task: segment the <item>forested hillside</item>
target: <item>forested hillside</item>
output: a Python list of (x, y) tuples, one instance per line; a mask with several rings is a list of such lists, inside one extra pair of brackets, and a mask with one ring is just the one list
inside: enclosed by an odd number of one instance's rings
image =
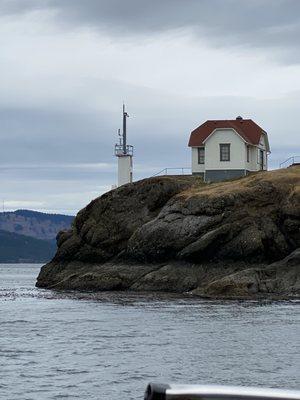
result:
[(45, 262), (52, 258), (56, 250), (56, 244), (54, 240), (42, 240), (1, 230), (0, 231), (0, 263), (15, 263), (22, 262), (26, 263), (37, 262)]
[(59, 231), (69, 229), (74, 218), (73, 216), (62, 215), (58, 214), (50, 214), (27, 210), (18, 210), (13, 212), (6, 212), (0, 213), (0, 229), (9, 232), (29, 236), (37, 239), (48, 240), (53, 240)]
[(65, 215), (44, 213), (28, 210), (19, 210), (12, 212), (6, 212), (0, 213), (0, 263), (11, 262), (46, 262), (52, 258), (56, 249), (56, 243), (55, 239), (58, 232), (70, 229), (74, 217)]

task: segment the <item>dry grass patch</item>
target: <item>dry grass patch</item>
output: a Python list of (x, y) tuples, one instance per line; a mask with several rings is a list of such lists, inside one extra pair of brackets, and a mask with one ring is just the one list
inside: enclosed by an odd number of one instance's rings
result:
[(290, 190), (293, 188), (295, 192), (300, 192), (300, 166), (295, 166), (289, 168), (271, 171), (263, 171), (241, 178), (233, 180), (222, 182), (207, 184), (203, 182), (199, 185), (194, 185), (178, 195), (187, 198), (199, 195), (213, 197), (220, 197), (225, 195), (243, 193), (248, 191), (252, 191), (254, 186), (258, 186), (262, 184), (270, 184), (280, 188)]

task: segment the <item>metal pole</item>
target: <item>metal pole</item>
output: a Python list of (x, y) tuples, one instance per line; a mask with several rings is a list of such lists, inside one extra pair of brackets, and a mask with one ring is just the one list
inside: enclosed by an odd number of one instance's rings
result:
[(123, 104), (123, 154), (126, 155), (127, 151), (127, 145), (126, 140), (127, 142), (126, 133), (127, 133), (126, 130), (126, 122), (127, 114), (125, 110), (125, 104)]

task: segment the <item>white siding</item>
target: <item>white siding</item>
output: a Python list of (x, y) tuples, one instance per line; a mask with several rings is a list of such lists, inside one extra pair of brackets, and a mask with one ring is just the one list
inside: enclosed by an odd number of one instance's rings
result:
[(130, 156), (121, 156), (119, 157), (118, 158), (118, 187), (128, 183), (132, 183), (132, 157)]
[(256, 151), (258, 152), (257, 163), (257, 167), (258, 171), (260, 169), (259, 160), (259, 151), (260, 149), (264, 151), (264, 164), (263, 169), (266, 170), (267, 170), (267, 159), (266, 144), (265, 135), (262, 135), (260, 139), (259, 146), (258, 145), (259, 149)]
[(249, 162), (247, 162), (247, 146), (245, 143), (246, 159), (246, 169), (250, 171), (256, 171), (257, 169), (257, 148), (256, 146), (248, 145), (250, 150), (250, 153)]
[[(241, 138), (234, 130), (230, 129), (221, 129), (216, 131), (205, 141), (205, 170), (216, 170), (239, 169), (246, 169), (246, 153), (245, 142)], [(220, 161), (220, 143), (230, 143), (230, 161)]]
[(246, 168), (251, 171), (259, 171), (260, 169), (260, 150), (264, 150), (264, 165), (262, 169), (267, 170), (268, 157), (266, 149), (266, 144), (265, 137), (266, 136), (262, 135), (258, 146), (251, 146), (251, 159), (249, 163), (246, 163)]
[(205, 164), (198, 164), (198, 147), (193, 147), (191, 148), (192, 154), (192, 164), (191, 169), (192, 167), (192, 173), (203, 173), (204, 171)]
[(268, 157), (266, 149), (267, 149), (265, 137), (265, 135), (262, 135), (258, 146), (250, 146), (250, 159), (248, 164), (247, 159), (247, 149), (246, 152), (246, 169), (250, 171), (259, 171), (260, 169), (260, 150), (264, 150), (264, 164), (263, 169), (267, 171), (268, 163)]

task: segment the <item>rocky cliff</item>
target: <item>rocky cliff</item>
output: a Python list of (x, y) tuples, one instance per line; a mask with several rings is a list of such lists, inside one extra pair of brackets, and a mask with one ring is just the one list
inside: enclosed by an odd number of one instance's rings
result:
[(239, 298), (266, 296), (283, 298), (300, 295), (300, 239), (300, 167), (294, 167), (270, 172), (263, 172), (237, 180), (214, 184), (203, 184), (199, 178), (171, 176), (151, 178), (127, 185), (107, 193), (93, 201), (77, 215), (71, 230), (59, 234), (57, 238), (58, 250), (53, 260), (41, 269), (36, 286), (50, 288), (88, 290), (125, 290), (189, 292), (205, 297)]

